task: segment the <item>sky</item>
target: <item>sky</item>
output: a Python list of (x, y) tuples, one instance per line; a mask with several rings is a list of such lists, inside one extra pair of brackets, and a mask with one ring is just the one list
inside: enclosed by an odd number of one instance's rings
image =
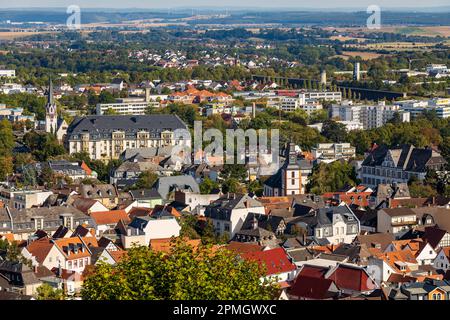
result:
[(409, 8), (416, 7), (425, 7), (450, 6), (450, 0), (429, 0), (425, 1), (413, 0), (318, 0), (311, 1), (297, 0), (227, 0), (223, 1), (203, 0), (104, 0), (4, 0), (0, 0), (0, 8), (55, 7), (66, 7), (70, 5), (78, 5), (82, 8), (146, 8), (191, 7), (220, 7), (273, 8), (366, 8), (370, 5), (377, 5), (382, 8), (395, 7), (405, 7)]

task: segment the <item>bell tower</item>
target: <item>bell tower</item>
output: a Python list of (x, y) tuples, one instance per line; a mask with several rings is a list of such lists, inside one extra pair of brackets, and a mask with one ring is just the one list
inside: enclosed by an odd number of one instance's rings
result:
[(45, 131), (48, 133), (53, 133), (55, 134), (57, 130), (57, 109), (56, 104), (54, 100), (53, 93), (53, 86), (52, 81), (50, 78), (49, 87), (49, 88), (47, 92), (48, 100), (45, 108), (46, 112), (45, 117)]
[(289, 143), (288, 147), (286, 151), (286, 160), (281, 170), (281, 192), (283, 196), (299, 194), (303, 194), (304, 192), (302, 185), (302, 178), (300, 166), (297, 159), (297, 154), (294, 143)]

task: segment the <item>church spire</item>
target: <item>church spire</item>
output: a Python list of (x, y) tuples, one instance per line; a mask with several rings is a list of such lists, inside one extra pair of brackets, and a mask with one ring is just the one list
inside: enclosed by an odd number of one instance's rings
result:
[(49, 81), (48, 98), (48, 105), (52, 105), (54, 104), (53, 91), (53, 85), (51, 77), (50, 77)]

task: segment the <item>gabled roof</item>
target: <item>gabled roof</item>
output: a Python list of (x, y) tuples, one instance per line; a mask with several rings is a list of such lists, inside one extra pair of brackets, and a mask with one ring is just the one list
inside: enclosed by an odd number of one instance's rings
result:
[(245, 194), (228, 194), (224, 195), (206, 207), (205, 214), (206, 217), (215, 219), (224, 220), (228, 220), (231, 218), (231, 214), (232, 210), (237, 209), (241, 209), (248, 208), (250, 211), (252, 207), (253, 208), (262, 207), (262, 204), (258, 201)]
[(438, 246), (440, 242), (447, 233), (447, 231), (439, 228), (436, 226), (432, 226), (434, 227), (425, 227), (425, 231), (422, 237), (425, 241), (427, 241), (434, 249)]
[(305, 276), (298, 276), (294, 283), (288, 291), (289, 295), (292, 295), (300, 298), (321, 300), (322, 299), (328, 299), (334, 296), (336, 296), (337, 292), (336, 287), (333, 280), (321, 278)]
[(72, 204), (74, 207), (86, 214), (88, 214), (90, 209), (97, 203), (99, 203), (100, 202), (94, 199), (79, 197), (75, 197), (72, 203)]
[(250, 252), (240, 255), (243, 259), (255, 261), (261, 266), (266, 267), (266, 275), (274, 275), (287, 272), (294, 271), (296, 267), (289, 259), (286, 253), (283, 248), (277, 248), (264, 251), (254, 252)]
[(344, 289), (349, 290), (360, 292), (372, 291), (378, 288), (378, 286), (374, 280), (370, 278), (366, 270), (362, 267), (344, 264), (338, 264), (334, 269), (330, 268), (330, 272), (327, 278), (333, 280), (340, 289)]
[(246, 243), (234, 241), (230, 241), (225, 247), (225, 249), (235, 252), (239, 254), (244, 254), (252, 252), (259, 252), (264, 250), (264, 247), (260, 245), (251, 243)]
[(406, 145), (390, 150), (384, 145), (376, 148), (366, 157), (362, 164), (364, 166), (381, 166), (387, 156), (393, 161), (396, 168), (412, 172), (426, 172), (428, 164), (444, 164), (447, 162), (440, 155), (429, 148), (421, 149), (410, 145)]
[(126, 221), (130, 220), (129, 219), (128, 215), (125, 210), (110, 210), (112, 211), (107, 211), (95, 212), (91, 213), (91, 216), (97, 225), (108, 225), (117, 224), (121, 219)]
[(53, 244), (50, 240), (46, 238), (43, 238), (32, 242), (26, 247), (27, 251), (31, 253), (31, 255), (35, 257), (37, 262), (41, 263), (42, 264), (53, 246)]

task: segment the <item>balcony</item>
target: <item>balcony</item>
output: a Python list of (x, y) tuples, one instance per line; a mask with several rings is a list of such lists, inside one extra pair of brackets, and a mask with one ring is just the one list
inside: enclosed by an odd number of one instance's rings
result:
[(408, 226), (415, 225), (418, 223), (415, 221), (400, 221), (398, 222), (391, 222), (391, 226)]

